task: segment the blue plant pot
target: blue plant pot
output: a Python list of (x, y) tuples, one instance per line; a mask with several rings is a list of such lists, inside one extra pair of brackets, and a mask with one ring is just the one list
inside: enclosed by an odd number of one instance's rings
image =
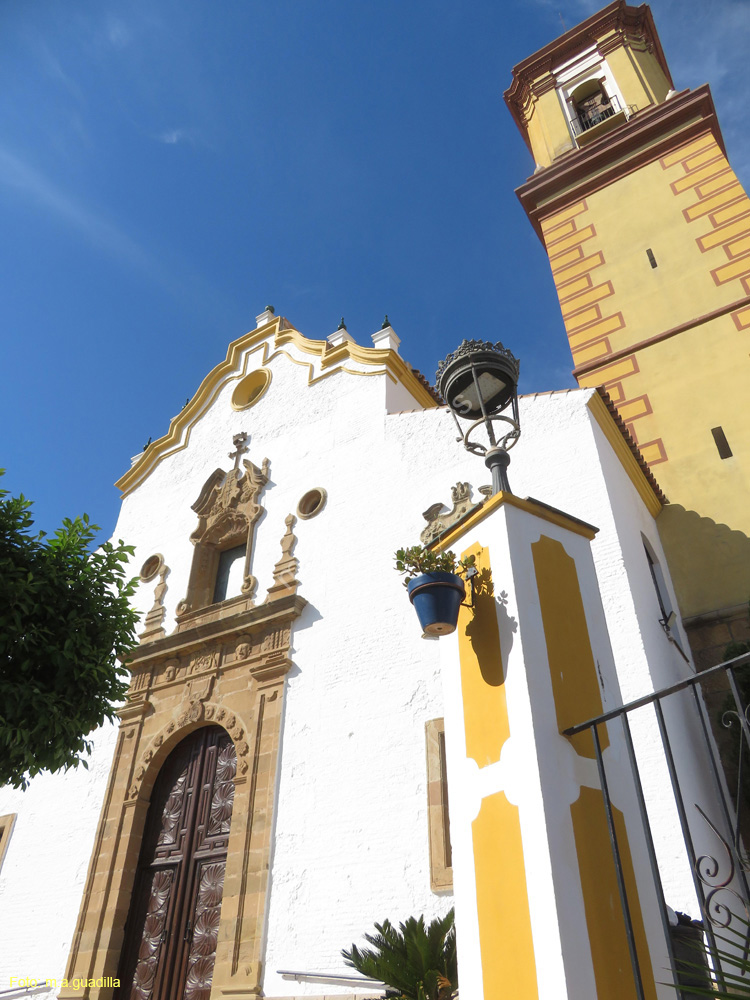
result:
[(417, 613), (424, 634), (431, 636), (439, 636), (449, 634), (455, 631), (460, 606), (465, 596), (465, 586), (463, 580), (456, 575), (445, 572), (431, 572), (412, 579), (407, 586), (409, 598)]

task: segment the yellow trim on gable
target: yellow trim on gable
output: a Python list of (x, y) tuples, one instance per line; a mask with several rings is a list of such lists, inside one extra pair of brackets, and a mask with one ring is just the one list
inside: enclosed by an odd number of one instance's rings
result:
[(661, 502), (651, 486), (642, 469), (603, 400), (598, 392), (594, 392), (588, 402), (587, 406), (605, 435), (613, 450), (651, 515), (656, 518), (662, 510)]
[(434, 408), (438, 405), (431, 394), (413, 373), (408, 363), (395, 351), (388, 349), (363, 347), (351, 341), (345, 341), (333, 347), (325, 341), (310, 340), (290, 326), (276, 334), (275, 347), (290, 342), (301, 351), (321, 357), (321, 368), (327, 368), (349, 360), (367, 365), (385, 367), (395, 380), (401, 382), (422, 406), (427, 409)]
[(388, 370), (378, 370), (370, 372), (365, 372), (342, 365), (330, 371), (325, 372), (317, 377), (313, 377), (314, 367), (312, 363), (300, 360), (294, 357), (285, 350), (277, 350), (265, 359), (264, 364), (268, 364), (277, 357), (282, 356), (286, 358), (292, 363), (307, 369), (308, 375), (307, 385), (314, 385), (333, 375), (342, 372), (356, 376), (372, 377), (384, 374), (392, 381), (396, 384), (397, 378)]
[(443, 552), (458, 541), (464, 533), (477, 525), (497, 509), (506, 504), (512, 506), (578, 534), (590, 540), (594, 539), (598, 529), (566, 515), (562, 512), (558, 512), (528, 500), (524, 500), (510, 493), (501, 491), (486, 500), (480, 508), (472, 513), (463, 521), (440, 537), (434, 547), (436, 551)]
[[(313, 379), (313, 363), (308, 364), (308, 385), (338, 373), (369, 376), (384, 374), (394, 382), (401, 382), (420, 405), (426, 409), (437, 408), (437, 403), (428, 390), (413, 373), (409, 365), (394, 351), (388, 349), (366, 348), (349, 341), (331, 348), (327, 341), (311, 340), (287, 324), (282, 330), (282, 317), (275, 317), (272, 321), (247, 333), (230, 344), (225, 358), (203, 380), (194, 396), (180, 413), (171, 420), (168, 432), (151, 443), (127, 472), (116, 481), (115, 486), (121, 490), (123, 498), (137, 488), (165, 457), (187, 447), (192, 427), (226, 382), (244, 376), (245, 370), (239, 371), (239, 360), (243, 352), (258, 345), (264, 347), (260, 364), (265, 365), (280, 353), (303, 367), (306, 363), (293, 358), (285, 351), (278, 350), (283, 344), (291, 344), (301, 352), (319, 357), (324, 373)], [(371, 372), (354, 370), (346, 365), (347, 360), (381, 369)], [(273, 353), (269, 354), (271, 337)]]

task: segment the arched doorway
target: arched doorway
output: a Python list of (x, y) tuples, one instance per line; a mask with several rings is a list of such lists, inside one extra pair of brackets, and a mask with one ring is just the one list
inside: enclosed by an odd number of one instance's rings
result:
[(154, 786), (143, 839), (118, 975), (122, 984), (116, 994), (117, 1000), (208, 1000), (212, 982), (233, 800), (236, 759), (235, 747), (228, 733), (217, 725), (199, 729), (180, 743), (165, 761)]

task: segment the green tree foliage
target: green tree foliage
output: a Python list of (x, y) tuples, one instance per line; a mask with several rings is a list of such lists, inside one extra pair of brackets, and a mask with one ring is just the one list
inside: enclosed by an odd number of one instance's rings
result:
[(30, 777), (43, 770), (55, 771), (79, 766), (92, 748), (85, 736), (115, 714), (115, 703), (123, 700), (127, 689), (127, 671), (116, 662), (135, 646), (134, 631), (138, 616), (128, 605), (137, 581), (127, 581), (125, 567), (133, 547), (106, 543), (93, 553), (89, 549), (99, 527), (90, 524), (87, 516), (65, 521), (52, 537), (32, 533), (31, 502), (0, 489), (0, 783), (25, 788)]
[(426, 928), (424, 917), (410, 917), (396, 928), (387, 920), (375, 925), (377, 934), (365, 934), (365, 938), (374, 948), (359, 950), (353, 943), (351, 949), (341, 951), (346, 963), (367, 977), (379, 980), (398, 992), (398, 996), (404, 1000), (448, 1000), (458, 988), (458, 981), (454, 913), (452, 908), (445, 917), (435, 919)]

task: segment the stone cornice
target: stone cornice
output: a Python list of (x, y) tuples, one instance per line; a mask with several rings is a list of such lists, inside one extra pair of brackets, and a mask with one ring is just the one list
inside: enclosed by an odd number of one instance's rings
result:
[(465, 532), (479, 524), (496, 510), (505, 505), (517, 508), (549, 522), (565, 528), (592, 541), (599, 529), (591, 524), (550, 506), (543, 502), (531, 497), (522, 499), (510, 493), (500, 491), (473, 508), (462, 519), (433, 541), (428, 547), (438, 552), (444, 552), (454, 544), (458, 544)]
[(289, 595), (272, 602), (258, 605), (230, 617), (200, 624), (171, 635), (144, 643), (133, 650), (124, 664), (132, 671), (161, 660), (203, 648), (226, 640), (240, 634), (252, 635), (268, 627), (290, 622), (298, 617), (307, 605), (307, 601), (299, 595)]
[(538, 235), (542, 239), (541, 220), (563, 209), (569, 204), (613, 183), (620, 178), (665, 155), (676, 147), (710, 131), (723, 151), (725, 149), (709, 86), (704, 85), (696, 89), (684, 91), (664, 102), (634, 115), (628, 122), (582, 149), (568, 154), (556, 163), (532, 176), (516, 193)]

